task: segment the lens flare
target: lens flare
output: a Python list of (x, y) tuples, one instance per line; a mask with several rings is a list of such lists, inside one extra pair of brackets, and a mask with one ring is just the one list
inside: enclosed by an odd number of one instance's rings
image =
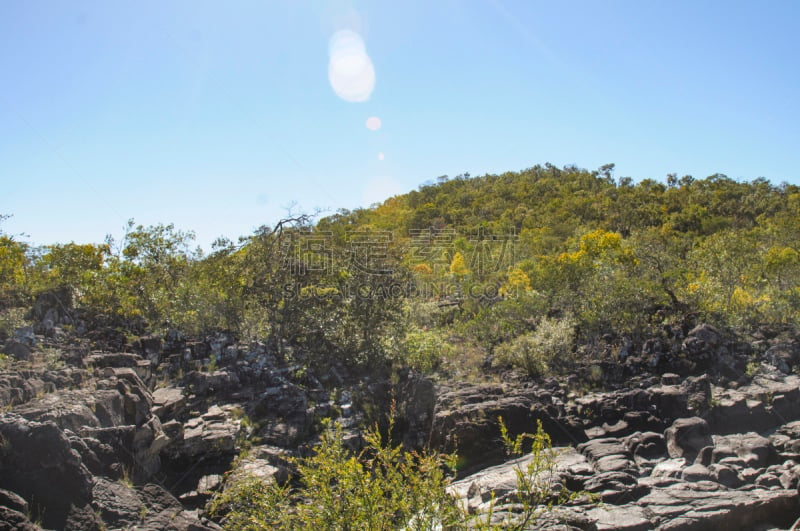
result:
[(366, 128), (372, 131), (376, 131), (380, 129), (382, 125), (380, 118), (373, 116), (366, 120)]
[(378, 155), (378, 160), (383, 161), (385, 158), (385, 156), (383, 152), (379, 152)]
[(362, 102), (369, 100), (375, 85), (375, 72), (373, 64), (367, 53), (363, 40), (358, 34), (350, 30), (344, 30), (335, 32), (329, 42), (329, 57), (328, 74), (330, 85), (338, 97), (349, 102)]

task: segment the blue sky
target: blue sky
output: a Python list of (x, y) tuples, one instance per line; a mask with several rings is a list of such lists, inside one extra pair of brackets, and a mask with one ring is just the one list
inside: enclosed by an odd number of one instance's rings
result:
[[(793, 1), (747, 2), (694, 0), (553, 2), (497, 0), (311, 1), (37, 1), (3, 0), (0, 9), (0, 212), (14, 215), (0, 227), (10, 233), (27, 233), (30, 243), (99, 242), (109, 233), (118, 237), (127, 218), (144, 224), (167, 223), (195, 231), (204, 249), (220, 234), (234, 239), (280, 218), (293, 203), (295, 212), (365, 206), (443, 175), (498, 173), (550, 162), (593, 169), (613, 161), (617, 176), (663, 179), (668, 172), (704, 177), (719, 172), (743, 181), (760, 177), (800, 184), (800, 31), (800, 3)], [(360, 101), (348, 101), (332, 86), (330, 70), (340, 46), (371, 64), (375, 84), (358, 87)], [(372, 131), (365, 125), (370, 117), (380, 118), (381, 128)]]

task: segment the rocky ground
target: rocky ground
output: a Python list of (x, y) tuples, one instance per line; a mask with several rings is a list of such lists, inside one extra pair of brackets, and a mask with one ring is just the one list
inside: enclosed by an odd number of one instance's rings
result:
[(359, 425), (383, 418), (393, 397), (396, 405), (396, 436), (409, 448), (428, 446), (460, 454), (461, 470), (450, 491), (473, 513), (492, 509), (495, 519), (513, 519), (521, 508), (515, 495), (515, 472), (526, 460), (506, 460), (497, 420), (501, 415), (512, 434), (534, 430), (538, 420), (559, 448), (554, 486), (595, 494), (595, 502), (584, 496), (540, 518), (533, 527), (552, 529), (642, 530), (789, 529), (800, 516), (800, 378), (792, 373), (800, 363), (800, 347), (794, 339), (772, 334), (742, 341), (701, 323), (637, 347), (623, 343), (604, 359), (587, 364), (570, 377), (534, 383), (516, 378), (497, 378), (497, 383), (464, 384), (436, 381), (408, 372), (391, 377), (355, 375), (336, 365), (321, 371), (278, 363), (262, 343), (240, 344), (224, 333), (191, 342), (172, 330), (163, 337), (109, 338), (89, 333), (74, 322), (67, 328), (58, 308), (42, 309), (35, 326), (19, 328), (3, 345), (10, 356), (0, 373), (0, 530), (69, 529), (212, 530), (220, 527), (206, 516), (205, 505), (224, 484), (224, 476), (247, 441), (257, 441), (238, 468), (283, 482), (290, 474), (283, 457), (306, 454), (323, 417), (337, 419), (344, 425), (347, 443), (357, 449), (361, 443)]

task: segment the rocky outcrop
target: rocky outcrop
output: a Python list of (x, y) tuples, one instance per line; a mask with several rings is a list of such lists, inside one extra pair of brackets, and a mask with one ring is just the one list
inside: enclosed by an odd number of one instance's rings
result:
[(172, 530), (177, 531), (211, 531), (220, 528), (209, 521), (200, 521), (196, 513), (186, 511), (178, 500), (157, 484), (148, 484), (141, 487), (134, 488), (123, 483), (100, 478), (95, 482), (93, 491), (94, 499), (92, 505), (104, 523), (114, 528), (124, 529), (133, 528), (144, 531)]
[(39, 504), (47, 509), (41, 516), (44, 527), (63, 529), (71, 513), (79, 511), (88, 506), (92, 499), (92, 475), (83, 463), (79, 455), (72, 447), (66, 434), (52, 421), (42, 422), (30, 421), (18, 415), (7, 413), (0, 416), (0, 488), (6, 489), (19, 495), (32, 505)]
[(786, 529), (791, 526), (798, 514), (797, 492), (782, 490), (721, 491), (706, 483), (679, 482), (670, 484), (663, 482), (652, 487), (650, 493), (635, 502), (622, 505), (605, 505), (585, 510), (585, 514), (593, 521), (598, 531), (622, 530), (627, 531), (645, 531), (655, 529), (667, 531), (708, 531), (721, 529), (738, 530), (765, 529)]
[(566, 415), (562, 404), (549, 392), (535, 388), (527, 389), (512, 388), (499, 385), (472, 385), (456, 390), (442, 392), (437, 398), (431, 429), (430, 445), (448, 452), (457, 452), (464, 463), (464, 470), (469, 471), (498, 462), (504, 455), (503, 444), (499, 436), (499, 418), (502, 418), (511, 436), (530, 431), (540, 423), (555, 442), (577, 444), (587, 439), (581, 425), (577, 420)]
[[(518, 519), (521, 503), (516, 487), (517, 473), (532, 463), (530, 454), (507, 462), (498, 419), (502, 418), (511, 436), (534, 431), (539, 423), (557, 445), (571, 445), (559, 451), (548, 483), (556, 492), (583, 491), (604, 503), (599, 506), (582, 498), (543, 517), (537, 524), (541, 529), (750, 529), (764, 524), (785, 528), (800, 515), (796, 494), (800, 478), (800, 378), (792, 374), (800, 358), (793, 342), (781, 339), (750, 347), (709, 325), (689, 326), (638, 346), (626, 341), (618, 360), (593, 360), (568, 378), (533, 382), (513, 377), (489, 384), (438, 382), (408, 370), (388, 375), (355, 376), (337, 365), (325, 373), (314, 367), (280, 364), (264, 344), (239, 345), (229, 333), (218, 333), (201, 340), (185, 339), (175, 330), (130, 341), (113, 335), (94, 341), (110, 347), (100, 352), (80, 343), (63, 349), (63, 360), (49, 368), (41, 365), (42, 353), (37, 351), (47, 339), (35, 329), (19, 331), (12, 339), (30, 350), (31, 359), (15, 361), (0, 376), (0, 404), (11, 411), (0, 418), (0, 519), (20, 529), (37, 529), (30, 519), (42, 516), (44, 526), (59, 529), (215, 529), (214, 524), (203, 519), (203, 507), (221, 487), (231, 466), (271, 481), (287, 481), (293, 473), (286, 456), (308, 455), (324, 417), (341, 422), (347, 448), (362, 449), (361, 427), (394, 413), (394, 438), (410, 450), (430, 445), (437, 450), (459, 453), (461, 469), (450, 490), (470, 512), (480, 513), (492, 506), (495, 521)], [(51, 316), (53, 339), (67, 319), (76, 319), (76, 312), (58, 313), (57, 300), (42, 301), (41, 314)], [(743, 375), (747, 359), (760, 361), (758, 374)], [(255, 445), (246, 456), (236, 459), (247, 439)]]
[[(554, 449), (553, 456), (555, 473), (549, 482), (555, 493), (564, 488), (593, 494), (602, 506), (583, 498), (550, 514), (532, 529), (551, 529), (581, 520), (580, 529), (617, 530), (649, 530), (656, 529), (705, 530), (718, 529), (749, 530), (757, 527), (787, 529), (800, 515), (800, 504), (797, 491), (800, 467), (795, 461), (775, 463), (776, 450), (769, 439), (753, 434), (707, 437), (706, 428), (692, 418), (686, 423), (677, 423), (681, 429), (670, 429), (668, 439), (681, 434), (683, 427), (690, 427), (686, 446), (693, 449), (701, 443), (709, 443), (694, 461), (681, 457), (669, 457), (664, 439), (658, 434), (636, 434), (620, 439), (610, 438), (590, 440), (573, 449)], [(495, 518), (517, 519), (522, 508), (517, 499), (517, 474), (526, 472), (532, 456), (527, 456), (479, 471), (454, 483), (450, 491), (471, 514), (493, 511)]]
[[(796, 367), (795, 348), (782, 345), (766, 349), (759, 373), (745, 378), (743, 358), (737, 355), (737, 347), (711, 326), (694, 327), (675, 349), (684, 359), (683, 374), (668, 373), (659, 378), (645, 376), (631, 378), (624, 387), (572, 397), (567, 387), (545, 384), (546, 392), (529, 386), (524, 392), (504, 386), (471, 387), (437, 399), (438, 428), (459, 431), (459, 424), (446, 425), (441, 420), (453, 418), (469, 420), (468, 425), (482, 424), (466, 415), (478, 404), (500, 401), (535, 406), (537, 398), (547, 397), (556, 421), (581, 425), (586, 441), (560, 453), (559, 478), (550, 483), (572, 490), (590, 493), (604, 504), (597, 506), (583, 499), (544, 515), (533, 528), (548, 529), (648, 530), (787, 529), (799, 518), (800, 448), (800, 415), (800, 378), (787, 372), (781, 363)], [(493, 521), (520, 521), (521, 504), (517, 503), (514, 478), (530, 456), (474, 472), (455, 483), (452, 492), (473, 513), (487, 512), (491, 505)], [(707, 368), (710, 373), (686, 377), (687, 367)], [(486, 420), (481, 449), (489, 449), (490, 429)], [(518, 400), (521, 394), (530, 401)]]

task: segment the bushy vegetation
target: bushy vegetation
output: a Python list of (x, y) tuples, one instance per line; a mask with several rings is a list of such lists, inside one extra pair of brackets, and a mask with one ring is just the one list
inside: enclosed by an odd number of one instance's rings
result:
[[(786, 184), (774, 185), (763, 179), (740, 183), (721, 174), (702, 179), (669, 175), (664, 182), (613, 177), (613, 164), (594, 171), (545, 165), (499, 175), (446, 177), (368, 209), (342, 211), (315, 221), (308, 216), (293, 216), (234, 242), (220, 239), (207, 254), (192, 248), (193, 234), (170, 225), (141, 226), (130, 221), (122, 238), (98, 244), (65, 243), (38, 248), (18, 237), (0, 233), (0, 311), (29, 306), (38, 293), (55, 288), (67, 289), (81, 311), (102, 315), (124, 328), (158, 331), (174, 326), (189, 335), (229, 329), (242, 338), (264, 339), (280, 358), (368, 367), (405, 363), (424, 371), (436, 371), (447, 357), (458, 356), (447, 344), (467, 344), (516, 363), (532, 374), (548, 371), (555, 354), (542, 344), (551, 315), (570, 315), (576, 343), (591, 343), (602, 337), (626, 337), (637, 342), (658, 331), (663, 324), (693, 314), (710, 323), (747, 329), (766, 324), (794, 326), (800, 316), (800, 187)], [(564, 330), (558, 349), (569, 342)]]
[(445, 490), (447, 481), (442, 460), (438, 455), (403, 452), (401, 448), (385, 444), (376, 428), (365, 433), (366, 448), (357, 456), (344, 447), (341, 427), (333, 426), (324, 431), (312, 457), (294, 460), (299, 480), (297, 487), (266, 482), (250, 475), (233, 476), (224, 493), (212, 502), (211, 514), (223, 515), (226, 529), (257, 531), (269, 529), (371, 530), (394, 530), (408, 524), (408, 529), (432, 529), (436, 524), (454, 522), (458, 515), (455, 505)]
[(558, 372), (558, 369), (568, 367), (571, 360), (571, 355), (574, 349), (575, 323), (573, 319), (568, 317), (558, 318), (543, 317), (533, 332), (519, 336), (499, 346), (496, 351), (498, 360), (507, 363), (523, 368), (530, 376), (540, 376)]
[(364, 432), (365, 448), (356, 454), (348, 450), (343, 443), (342, 429), (339, 425), (327, 426), (312, 457), (291, 460), (296, 469), (297, 482), (281, 485), (235, 469), (228, 473), (225, 490), (213, 499), (209, 507), (210, 513), (222, 521), (225, 529), (240, 531), (291, 530), (295, 529), (386, 531), (399, 529), (425, 531), (435, 529), (463, 530), (524, 529), (553, 506), (573, 499), (578, 493), (569, 493), (558, 484), (556, 473), (556, 452), (540, 424), (535, 434), (521, 434), (512, 440), (500, 418), (501, 434), (511, 456), (522, 456), (523, 448), (530, 449), (530, 458), (523, 464), (516, 464), (516, 488), (511, 499), (503, 500), (521, 505), (517, 511), (502, 518), (494, 518), (494, 500), (485, 513), (471, 514), (448, 491), (456, 458), (432, 453), (410, 452), (387, 443), (376, 428)]

